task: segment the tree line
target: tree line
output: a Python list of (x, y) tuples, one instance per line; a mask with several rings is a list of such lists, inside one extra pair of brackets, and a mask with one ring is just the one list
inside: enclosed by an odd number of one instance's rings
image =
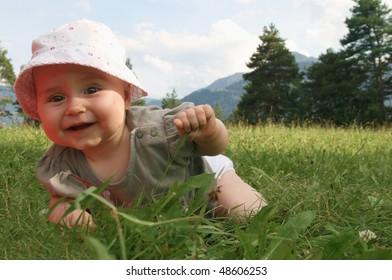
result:
[[(6, 84), (13, 85), (16, 79), (11, 62), (10, 61), (7, 57), (7, 50), (3, 49), (0, 45), (0, 84)], [(6, 116), (10, 114), (7, 110), (3, 109), (4, 106), (13, 101), (11, 99), (5, 96), (1, 95), (1, 87), (0, 89), (0, 116)]]
[(391, 9), (379, 0), (354, 0), (355, 4), (351, 10), (351, 16), (345, 20), (348, 32), (340, 41), (341, 49), (337, 51), (330, 49), (320, 55), (317, 62), (300, 74), (296, 60), (285, 45), (285, 41), (279, 36), (279, 32), (275, 25), (271, 24), (263, 29), (263, 34), (259, 37), (261, 42), (247, 64), (250, 71), (244, 74), (244, 78), (247, 82), (244, 93), (234, 114), (234, 120), (242, 120), (252, 124), (269, 121), (274, 122), (298, 122), (309, 121), (319, 123), (328, 123), (337, 125), (364, 124), (381, 124), (392, 121), (392, 73), (391, 69), (392, 39), (392, 26)]

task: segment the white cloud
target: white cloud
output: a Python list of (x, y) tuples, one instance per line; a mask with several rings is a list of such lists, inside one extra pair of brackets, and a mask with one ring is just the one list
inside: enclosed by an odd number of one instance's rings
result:
[(294, 40), (286, 40), (285, 43), (286, 43), (286, 47), (291, 51), (295, 51), (307, 56), (312, 56), (312, 54), (308, 51), (304, 49), (301, 49), (298, 45)]
[(164, 73), (167, 74), (172, 70), (172, 65), (168, 62), (163, 60), (156, 56), (152, 56), (147, 54), (145, 54), (143, 58), (145, 63), (159, 71)]
[(321, 0), (315, 0), (311, 1), (303, 0), (295, 0), (294, 4), (296, 8), (305, 10), (310, 14), (309, 21), (312, 26), (305, 29), (306, 37), (305, 41), (309, 44), (319, 45), (323, 51), (331, 47), (336, 49), (340, 47), (339, 39), (341, 39), (347, 33), (347, 29), (344, 23), (345, 19), (350, 16), (350, 9), (354, 3), (352, 0), (331, 0), (327, 1)]
[(177, 32), (172, 32), (162, 29), (157, 29), (153, 24), (143, 23), (134, 26), (132, 35), (125, 37), (123, 34), (120, 38), (127, 50), (141, 83), (147, 85), (146, 89), (152, 97), (163, 97), (165, 93), (175, 88), (180, 98), (195, 90), (205, 86), (217, 79), (237, 72), (246, 71), (246, 63), (256, 49), (258, 42), (258, 37), (251, 34), (231, 20), (220, 20), (211, 24), (209, 32), (205, 35), (196, 34), (187, 31)]

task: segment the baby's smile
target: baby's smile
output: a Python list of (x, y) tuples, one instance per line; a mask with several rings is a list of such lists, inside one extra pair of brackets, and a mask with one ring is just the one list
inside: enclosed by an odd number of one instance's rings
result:
[(66, 130), (77, 131), (79, 131), (90, 127), (95, 123), (76, 123), (78, 124), (74, 124), (68, 127)]

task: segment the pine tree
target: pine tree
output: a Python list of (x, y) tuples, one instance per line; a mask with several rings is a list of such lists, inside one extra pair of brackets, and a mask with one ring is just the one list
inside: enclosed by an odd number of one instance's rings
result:
[(3, 82), (13, 86), (14, 83), (16, 78), (14, 73), (12, 65), (10, 60), (7, 56), (7, 50), (3, 49), (0, 45), (0, 82)]
[(296, 117), (296, 102), (298, 102), (298, 87), (300, 80), (299, 69), (294, 57), (286, 47), (283, 39), (279, 37), (279, 32), (272, 23), (269, 27), (264, 27), (263, 34), (259, 37), (261, 41), (255, 53), (251, 56), (250, 61), (247, 66), (251, 71), (244, 74), (244, 78), (247, 82), (245, 89), (246, 91), (238, 104), (236, 114), (235, 112), (236, 119), (242, 119), (254, 124), (260, 121), (263, 122), (270, 118), (272, 121), (291, 120)]
[(174, 88), (171, 93), (166, 93), (166, 97), (162, 99), (162, 105), (161, 105), (163, 109), (167, 108), (171, 109), (176, 107), (180, 105), (181, 103), (181, 101), (179, 100), (176, 92)]
[(348, 125), (359, 118), (361, 104), (359, 88), (363, 77), (359, 76), (357, 72), (352, 71), (353, 61), (346, 60), (346, 55), (343, 51), (335, 52), (329, 48), (326, 53), (319, 56), (319, 60), (307, 69), (307, 79), (303, 82), (304, 94), (304, 106), (308, 109), (305, 118), (317, 122), (326, 122), (341, 125)]
[(131, 105), (134, 106), (145, 106), (146, 104), (145, 99), (139, 99), (134, 101), (133, 101)]
[[(10, 60), (7, 56), (7, 50), (3, 49), (0, 45), (0, 83), (4, 83), (13, 86), (16, 77), (15, 76), (12, 65)], [(10, 98), (5, 97), (0, 94), (0, 116), (9, 116), (10, 112), (4, 109), (6, 105), (7, 105), (13, 102)], [(1, 93), (1, 89), (0, 87), (0, 91)]]
[(345, 20), (349, 33), (340, 41), (347, 55), (347, 59), (354, 61), (354, 66), (351, 71), (355, 71), (360, 75), (366, 75), (361, 85), (361, 89), (363, 96), (361, 115), (363, 121), (370, 121), (383, 122), (388, 116), (388, 109), (384, 104), (386, 98), (392, 94), (392, 26), (391, 9), (389, 8), (379, 0), (355, 0), (355, 4), (351, 11), (353, 15)]
[(131, 70), (133, 70), (133, 66), (130, 58), (127, 58), (126, 61), (126, 66)]
[(215, 102), (213, 108), (215, 115), (215, 117), (221, 120), (224, 120), (224, 113), (218, 102)]

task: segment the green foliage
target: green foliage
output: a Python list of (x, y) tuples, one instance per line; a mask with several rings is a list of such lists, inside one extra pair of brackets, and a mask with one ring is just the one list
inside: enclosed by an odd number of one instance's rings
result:
[(137, 99), (139, 100), (133, 101), (131, 105), (134, 106), (145, 106), (145, 103), (146, 105), (145, 99)]
[[(7, 56), (7, 50), (3, 49), (0, 45), (0, 83), (2, 82), (12, 86), (14, 84), (15, 80), (15, 75), (13, 69), (13, 67), (10, 60)], [(9, 98), (7, 98), (3, 96), (1, 96), (1, 91), (2, 87), (0, 87), (0, 116), (9, 115), (11, 113), (5, 110), (4, 109), (6, 105), (11, 103), (13, 101)]]
[(5, 82), (10, 85), (13, 85), (15, 81), (15, 76), (11, 62), (9, 58), (7, 58), (7, 50), (3, 49), (0, 45), (0, 80), (1, 82)]
[(354, 65), (352, 60), (346, 60), (345, 52), (335, 52), (329, 48), (326, 53), (319, 56), (319, 61), (312, 65), (307, 72), (307, 79), (303, 82), (304, 96), (302, 107), (306, 108), (304, 118), (316, 122), (325, 122), (325, 121), (339, 125), (347, 125), (360, 118), (361, 114), (361, 107), (367, 104), (360, 93), (360, 85), (363, 79), (363, 75), (358, 75), (357, 71), (352, 71)]
[(213, 109), (215, 113), (215, 115), (218, 119), (223, 120), (224, 120), (224, 113), (221, 107), (220, 107), (219, 103), (216, 102), (213, 107)]
[[(75, 200), (74, 207), (91, 209), (96, 227), (88, 232), (80, 228), (60, 230), (58, 226), (47, 222), (49, 194), (35, 179), (34, 170), (38, 159), (51, 144), (41, 129), (21, 127), (0, 129), (1, 144), (0, 155), (0, 241), (0, 259), (335, 259), (392, 259), (392, 192), (390, 185), (392, 178), (392, 152), (389, 129), (363, 129), (353, 126), (346, 129), (311, 127), (266, 126), (233, 126), (228, 128), (232, 139), (226, 154), (234, 161), (237, 173), (258, 190), (267, 198), (269, 205), (240, 225), (229, 218), (211, 218), (203, 193), (211, 184), (212, 176), (207, 174), (198, 176), (184, 183), (174, 184), (167, 193), (159, 196), (140, 197), (130, 208), (116, 208), (98, 194), (103, 189), (89, 188)], [(198, 193), (185, 210), (179, 198), (190, 191)], [(378, 236), (368, 242), (359, 236), (359, 232), (369, 229)]]
[(166, 97), (162, 99), (162, 104), (161, 106), (163, 109), (168, 108), (166, 109), (171, 109), (176, 107), (180, 105), (181, 103), (181, 101), (179, 100), (176, 92), (174, 88), (171, 93), (166, 93)]
[(126, 61), (126, 65), (131, 71), (133, 68), (133, 66), (130, 58), (127, 58)]
[(292, 120), (297, 116), (296, 107), (296, 102), (299, 96), (298, 87), (300, 80), (299, 69), (294, 57), (286, 47), (283, 39), (279, 37), (279, 32), (272, 23), (269, 27), (264, 27), (263, 33), (260, 37), (261, 43), (258, 47), (255, 53), (251, 56), (250, 61), (247, 65), (251, 71), (243, 76), (247, 83), (245, 87), (246, 93), (242, 96), (237, 108), (236, 115), (237, 119), (243, 119), (254, 125), (259, 121), (264, 122), (268, 119), (275, 121), (285, 120)]
[(11, 98), (5, 97), (0, 95), (0, 112), (0, 116), (5, 116), (10, 115), (10, 112), (6, 110), (2, 109), (1, 108), (3, 108), (8, 104), (12, 102)]
[(368, 121), (384, 122), (388, 117), (388, 111), (392, 111), (384, 106), (384, 102), (385, 98), (392, 93), (392, 85), (391, 81), (392, 77), (392, 55), (392, 24), (391, 9), (389, 8), (379, 0), (355, 0), (355, 5), (351, 10), (352, 16), (345, 21), (347, 27), (349, 31), (344, 37), (341, 42), (346, 54), (346, 59), (354, 61), (354, 66), (349, 70), (358, 73), (363, 77), (360, 86), (361, 94), (365, 95), (364, 104), (359, 109), (362, 115), (363, 121)]
[(304, 77), (299, 77), (297, 66), (285, 47), (284, 40), (280, 38), (277, 29), (272, 24), (268, 27), (264, 27), (264, 31), (260, 38), (262, 42), (250, 59), (247, 65), (251, 71), (243, 76), (248, 82), (245, 88), (246, 92), (239, 103), (234, 116), (234, 120), (244, 120), (251, 124), (270, 122), (302, 122), (307, 121), (332, 123), (340, 126), (348, 125), (354, 122), (363, 125), (370, 123), (381, 124), (392, 121), (392, 107), (386, 105), (386, 100), (392, 100), (392, 22), (391, 9), (380, 0), (354, 0), (355, 4), (351, 10), (352, 15), (344, 21), (349, 31), (341, 40), (342, 50), (336, 52), (331, 49), (320, 55), (318, 62), (304, 71)]

